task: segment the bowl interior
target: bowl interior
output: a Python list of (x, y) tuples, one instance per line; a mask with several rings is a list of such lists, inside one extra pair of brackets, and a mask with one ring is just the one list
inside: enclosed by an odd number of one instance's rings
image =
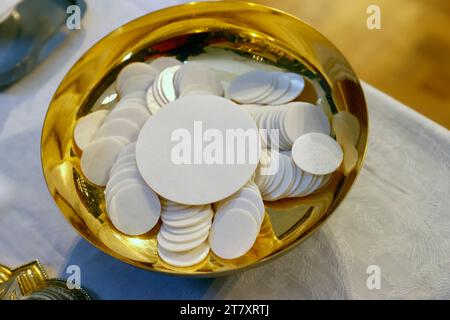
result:
[[(306, 238), (331, 214), (350, 188), (361, 167), (367, 142), (367, 112), (363, 94), (358, 79), (345, 59), (332, 44), (312, 28), (296, 18), (267, 7), (247, 3), (210, 2), (206, 3), (193, 3), (161, 10), (139, 18), (119, 28), (94, 45), (71, 69), (58, 88), (49, 107), (42, 134), (42, 166), (49, 190), (62, 213), (82, 236), (103, 251), (121, 260), (149, 270), (185, 275), (206, 276), (222, 275), (267, 261), (286, 251)], [(137, 61), (148, 61), (162, 55), (174, 56), (183, 61), (199, 60), (210, 65), (225, 85), (237, 75), (253, 69), (285, 70), (302, 74), (307, 80), (306, 88), (298, 100), (321, 104), (330, 116), (338, 111), (347, 110), (356, 116), (360, 122), (361, 132), (357, 147), (358, 161), (356, 168), (346, 177), (340, 171), (334, 173), (331, 182), (322, 190), (304, 198), (287, 199), (266, 203), (266, 216), (256, 243), (250, 251), (241, 258), (230, 260), (219, 259), (212, 254), (204, 261), (198, 265), (187, 268), (175, 268), (164, 263), (158, 257), (156, 247), (156, 236), (159, 225), (146, 235), (131, 237), (123, 234), (116, 230), (109, 221), (105, 209), (103, 189), (92, 184), (83, 177), (79, 162), (81, 153), (73, 141), (73, 130), (78, 118), (94, 110), (111, 108), (118, 98), (114, 88), (114, 81), (118, 73), (126, 64)]]

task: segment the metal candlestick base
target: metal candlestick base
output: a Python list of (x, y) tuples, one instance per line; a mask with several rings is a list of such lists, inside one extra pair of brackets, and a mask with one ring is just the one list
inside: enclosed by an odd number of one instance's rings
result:
[(68, 289), (66, 281), (59, 279), (48, 279), (47, 275), (43, 267), (38, 260), (37, 260), (14, 269), (0, 265), (0, 300), (91, 300), (90, 296), (83, 288), (77, 289)]

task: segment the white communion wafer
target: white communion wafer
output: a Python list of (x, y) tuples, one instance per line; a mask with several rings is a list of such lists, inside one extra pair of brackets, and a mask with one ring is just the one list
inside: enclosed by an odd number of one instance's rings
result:
[(158, 72), (162, 72), (165, 69), (169, 67), (182, 64), (182, 62), (181, 62), (175, 58), (171, 57), (161, 57), (157, 58), (150, 63), (150, 66), (158, 70)]
[(118, 103), (132, 103), (141, 104), (139, 105), (145, 104), (145, 100), (144, 93), (140, 91), (136, 91), (138, 92), (133, 92), (120, 99)]
[(119, 100), (119, 101), (115, 106), (111, 112), (112, 113), (114, 113), (125, 108), (131, 107), (135, 107), (143, 109), (147, 112), (146, 105), (146, 101), (140, 98), (132, 98), (124, 97), (123, 99)]
[(319, 189), (323, 181), (327, 176), (328, 175), (316, 175), (315, 177), (315, 181), (313, 185), (310, 190), (309, 189), (308, 195), (313, 193)]
[(203, 89), (199, 89), (191, 88), (191, 89), (180, 94), (180, 97), (188, 96), (193, 95), (214, 95), (211, 92)]
[(235, 195), (233, 197), (246, 199), (250, 201), (258, 208), (259, 216), (258, 220), (258, 224), (261, 224), (263, 220), (265, 212), (265, 208), (263, 200), (261, 195), (258, 188), (258, 191), (251, 187), (245, 187), (242, 189)]
[(144, 92), (140, 91), (136, 91), (128, 94), (124, 97), (121, 97), (116, 106), (122, 103), (126, 103), (130, 102), (141, 104), (145, 103), (145, 101)]
[(180, 203), (179, 203), (166, 199), (162, 197), (161, 198), (161, 204), (167, 208), (183, 208), (189, 205), (184, 204)]
[(161, 89), (159, 83), (159, 78), (158, 78), (151, 87), (152, 89), (152, 93), (155, 100), (159, 106), (163, 106), (167, 103), (165, 102), (162, 96)]
[[(315, 175), (310, 175), (310, 177), (309, 178), (306, 172), (304, 174), (305, 183), (302, 185), (304, 186), (303, 190), (298, 189), (298, 190), (295, 195), (295, 197), (303, 197), (308, 195), (310, 191), (310, 190), (315, 183), (317, 179), (317, 176)], [(306, 184), (306, 180), (307, 182), (309, 179), (309, 183)]]
[(322, 133), (326, 135), (330, 135), (330, 125), (327, 117), (320, 108), (309, 103), (303, 102), (294, 102), (284, 106), (287, 110), (283, 119), (283, 129), (292, 144), (297, 138), (306, 133), (315, 132)]
[(174, 228), (181, 228), (190, 227), (197, 224), (201, 223), (205, 220), (210, 219), (212, 219), (213, 215), (213, 210), (209, 207), (207, 208), (199, 211), (198, 213), (191, 217), (185, 219), (179, 220), (170, 220), (164, 219), (163, 222), (167, 225)]
[(141, 109), (143, 111), (147, 114), (147, 118), (150, 114), (150, 113), (147, 107), (147, 104), (145, 100), (131, 99), (126, 99), (124, 105), (120, 108), (118, 108), (112, 111), (119, 111), (120, 109), (135, 108)]
[(137, 165), (135, 159), (135, 155), (131, 154), (130, 155), (126, 155), (121, 157), (119, 154), (119, 156), (111, 169), (110, 176), (111, 177), (115, 172), (119, 172), (122, 168), (128, 167), (132, 167), (136, 169), (137, 171)]
[(270, 179), (268, 184), (263, 188), (261, 188), (261, 194), (263, 195), (263, 199), (266, 199), (266, 196), (272, 192), (282, 184), (286, 170), (287, 170), (287, 165), (285, 161), (284, 162), (283, 157), (284, 156), (279, 153), (272, 150), (271, 153), (274, 160), (276, 159), (277, 165), (273, 167), (274, 172), (269, 172), (269, 175), (268, 175)]
[[(297, 186), (292, 192), (290, 192), (291, 197), (298, 197), (302, 196), (310, 185), (314, 177), (315, 176), (307, 172), (303, 172), (302, 170), (302, 177), (299, 184)], [(301, 170), (300, 167), (299, 170)]]
[(137, 143), (133, 142), (124, 147), (124, 148), (119, 155), (118, 159), (126, 156), (131, 154), (135, 155), (136, 149), (136, 144)]
[(202, 236), (196, 239), (190, 241), (180, 242), (174, 242), (169, 240), (165, 238), (161, 232), (159, 232), (157, 236), (158, 246), (168, 251), (175, 252), (182, 252), (194, 249), (195, 248), (205, 241), (208, 237), (209, 233), (205, 232)]
[(314, 182), (311, 187), (307, 190), (306, 195), (309, 195), (313, 193), (318, 190), (321, 186), (323, 181), (329, 176), (327, 175), (316, 175), (314, 179)]
[(280, 184), (266, 195), (263, 199), (272, 201), (284, 198), (288, 195), (295, 180), (295, 172), (296, 168), (294, 163), (289, 157), (283, 154), (280, 154), (281, 158), (284, 163), (284, 169), (281, 180)]
[(123, 188), (127, 187), (131, 185), (136, 184), (141, 186), (143, 183), (141, 179), (139, 180), (131, 178), (132, 179), (128, 179), (122, 180), (118, 182), (113, 185), (109, 183), (107, 185), (105, 191), (105, 195), (106, 209), (109, 217), (111, 201), (116, 193)]
[(271, 104), (275, 105), (279, 105), (287, 103), (292, 101), (300, 95), (300, 94), (303, 90), (305, 86), (305, 81), (301, 75), (294, 73), (284, 73), (284, 75), (290, 78), (290, 85), (288, 91), (283, 95), (277, 99), (270, 102)]
[[(277, 152), (279, 167), (275, 174), (271, 184), (266, 188), (267, 192), (270, 193), (274, 192), (277, 188), (286, 188), (289, 186), (290, 182), (289, 182), (293, 176), (293, 171), (291, 170), (291, 166), (289, 157), (284, 154), (280, 152)], [(272, 150), (273, 155), (275, 150)]]
[(290, 189), (286, 195), (286, 198), (289, 198), (293, 196), (294, 192), (299, 185), (301, 181), (303, 173), (303, 171), (295, 165), (295, 164), (291, 158), (292, 163), (293, 163), (295, 168), (294, 172), (293, 183), (290, 188)]
[(107, 116), (109, 111), (107, 110), (98, 110), (87, 115), (83, 117), (78, 120), (74, 130), (74, 140), (78, 147), (83, 150), (87, 147), (92, 140), (101, 124), (102, 124), (104, 120)]
[(123, 156), (121, 152), (118, 157), (113, 167), (113, 168), (117, 168), (121, 166), (126, 163), (130, 164), (134, 164), (137, 169), (137, 165), (135, 159), (135, 154), (124, 154)]
[(268, 96), (263, 99), (258, 100), (257, 102), (263, 104), (271, 104), (273, 100), (274, 101), (278, 100), (288, 92), (290, 87), (290, 81), (291, 83), (290, 77), (281, 72), (276, 72), (272, 74), (275, 76), (275, 86), (273, 91), (271, 92), (269, 96)]
[(114, 164), (110, 171), (110, 178), (117, 173), (121, 172), (123, 170), (127, 169), (131, 169), (138, 170), (137, 167), (136, 161), (134, 160), (128, 160), (128, 161), (120, 163), (119, 165), (116, 165), (117, 162)]
[(120, 71), (117, 77), (116, 82), (116, 89), (121, 86), (126, 82), (128, 78), (135, 75), (144, 74), (151, 74), (155, 76), (159, 71), (151, 66), (145, 63), (141, 62), (135, 62), (127, 65)]
[(168, 231), (174, 234), (186, 234), (195, 232), (202, 229), (207, 229), (209, 230), (212, 223), (212, 219), (205, 218), (204, 220), (197, 224), (187, 227), (173, 227), (166, 224), (164, 224), (164, 228)]
[(106, 186), (105, 191), (105, 196), (107, 203), (111, 200), (116, 191), (122, 186), (124, 182), (128, 182), (128, 183), (132, 182), (137, 184), (146, 185), (137, 173), (136, 175), (136, 170), (135, 170), (129, 168), (115, 174), (112, 178), (110, 178)]
[(140, 107), (132, 106), (124, 108), (121, 109), (113, 110), (110, 115), (108, 115), (105, 121), (106, 122), (115, 119), (123, 119), (131, 121), (137, 125), (138, 127), (142, 127), (142, 126), (147, 120), (150, 115), (148, 111), (147, 110)]
[(167, 221), (177, 221), (182, 220), (189, 219), (197, 215), (201, 210), (207, 209), (203, 206), (188, 206), (183, 209), (174, 209), (177, 211), (171, 211), (163, 210), (162, 213), (161, 217), (164, 222)]
[(93, 183), (101, 186), (105, 186), (109, 178), (110, 169), (115, 162), (118, 155), (125, 146), (125, 144), (114, 138), (109, 137), (107, 138), (103, 138), (92, 142), (83, 152), (80, 163), (82, 171), (86, 178)]
[(209, 233), (209, 228), (204, 228), (190, 233), (180, 234), (173, 233), (171, 232), (163, 225), (160, 230), (161, 236), (171, 242), (179, 243), (188, 242), (192, 242), (198, 239), (203, 238), (201, 239), (206, 239), (205, 236), (207, 237)]
[(177, 96), (174, 84), (174, 76), (179, 69), (180, 69), (180, 65), (175, 65), (177, 66), (172, 66), (167, 68), (162, 71), (158, 78), (160, 82), (159, 81), (158, 86), (160, 83), (162, 93), (163, 93), (164, 98), (167, 102), (171, 102), (177, 98)]
[(183, 252), (174, 252), (168, 251), (163, 248), (158, 244), (158, 254), (161, 259), (165, 262), (173, 266), (180, 267), (186, 267), (195, 265), (200, 263), (205, 260), (209, 253), (210, 249), (208, 243), (205, 241), (194, 249)]
[(164, 105), (170, 102), (168, 98), (165, 95), (163, 91), (163, 85), (162, 78), (164, 70), (159, 76), (156, 83), (155, 84), (154, 88), (157, 90), (158, 97), (160, 98)]
[(239, 76), (233, 80), (228, 88), (228, 96), (232, 99), (238, 102), (243, 103), (252, 103), (259, 98), (266, 96), (272, 92), (275, 86), (275, 78), (272, 73), (263, 71), (253, 71), (245, 73)]
[(161, 197), (161, 202), (163, 209), (169, 213), (173, 212), (177, 212), (182, 211), (194, 206), (182, 204), (178, 203), (165, 199)]
[(160, 105), (155, 99), (153, 92), (153, 85), (149, 87), (147, 91), (145, 96), (146, 98), (146, 105), (151, 114), (153, 114), (157, 112), (160, 108), (161, 107)]
[(258, 118), (260, 125), (259, 127), (261, 128), (272, 129), (272, 120), (275, 115), (274, 108), (266, 108), (261, 111), (261, 116), (259, 117)]
[(202, 90), (214, 95), (221, 96), (223, 95), (223, 86), (217, 78), (214, 73), (209, 67), (202, 63), (198, 62), (189, 62), (181, 67), (177, 74), (177, 76), (175, 79), (175, 85), (180, 96), (184, 96), (188, 94), (192, 94), (196, 91)]
[(262, 103), (259, 101), (263, 100), (272, 94), (275, 89), (276, 81), (276, 76), (272, 73), (271, 72), (272, 78), (272, 84), (269, 90), (266, 91), (258, 96), (257, 98), (247, 101), (247, 103)]
[(259, 191), (258, 187), (254, 181), (253, 177), (252, 179), (250, 179), (244, 187), (247, 188), (251, 188), (255, 190)]
[(285, 137), (286, 135), (283, 126), (283, 117), (286, 112), (286, 106), (280, 107), (266, 106), (253, 113), (254, 114), (254, 118), (260, 129), (265, 129), (265, 131), (261, 131), (261, 135), (264, 136), (263, 141), (267, 141), (267, 145), (271, 148), (275, 148), (283, 150), (289, 150), (291, 147), (291, 143), (286, 142), (289, 140)]
[(341, 147), (334, 139), (327, 135), (320, 133), (308, 133), (298, 138), (293, 145), (292, 154), (293, 159), (297, 166), (304, 171), (311, 173), (311, 174), (322, 175), (328, 174), (333, 172), (341, 165), (343, 158), (343, 152)]
[(132, 160), (135, 160), (135, 154), (133, 153), (127, 154), (123, 152), (123, 150), (122, 150), (117, 159), (115, 165), (121, 165), (122, 163), (129, 162)]
[[(144, 115), (143, 117), (146, 121), (150, 115), (150, 113), (147, 107), (146, 103), (142, 104), (131, 102), (131, 103), (120, 108), (114, 109), (112, 110), (111, 114), (118, 112), (122, 113), (124, 116), (128, 109), (137, 109), (141, 111), (145, 113), (145, 117)], [(136, 116), (132, 110), (133, 114), (126, 116), (121, 117), (124, 118), (133, 122), (135, 122), (138, 124), (142, 122), (142, 120), (140, 121), (136, 121)], [(118, 118), (120, 117), (114, 116), (114, 118)], [(139, 114), (143, 115), (143, 113)]]
[(122, 85), (117, 88), (120, 98), (125, 98), (127, 95), (132, 94), (139, 92), (143, 94), (153, 82), (155, 80), (155, 76), (151, 74), (144, 74), (140, 75), (135, 75), (128, 78)]
[(126, 155), (120, 157), (118, 157), (111, 171), (121, 168), (126, 164), (127, 164), (130, 166), (132, 165), (137, 169), (136, 159), (134, 154), (130, 154)]
[(262, 174), (261, 169), (259, 166), (255, 172), (255, 176), (254, 179), (260, 190), (265, 190), (265, 187), (269, 182), (272, 177), (268, 176), (269, 175)]
[(278, 129), (277, 127), (273, 125), (272, 121), (275, 116), (276, 116), (276, 112), (270, 111), (261, 111), (259, 116), (258, 114), (258, 128), (262, 129), (266, 129), (265, 130), (261, 130), (261, 140), (263, 140), (268, 148), (275, 148), (275, 145), (279, 145), (275, 139), (277, 137), (272, 135), (277, 132), (272, 129)]
[(282, 150), (291, 150), (293, 142), (294, 141), (291, 141), (287, 133), (285, 123), (284, 125), (284, 120), (288, 112), (288, 108), (282, 108), (281, 105), (278, 112), (277, 110), (277, 114), (275, 119), (275, 123), (277, 123), (274, 127), (278, 129), (279, 147)]
[(255, 176), (254, 180), (261, 192), (261, 193), (265, 193), (269, 187), (274, 181), (277, 177), (277, 172), (284, 169), (280, 168), (279, 154), (274, 150), (270, 150), (264, 149), (261, 154), (260, 162), (255, 172)]
[(322, 183), (329, 175), (314, 175), (313, 183), (312, 183), (306, 191), (305, 194), (305, 196), (309, 195), (313, 193), (319, 189), (321, 187)]
[(253, 245), (257, 237), (259, 229), (257, 223), (251, 214), (241, 209), (233, 209), (222, 214), (216, 215), (211, 228), (209, 238), (209, 243), (212, 250), (217, 256), (226, 259), (235, 259), (247, 253)]
[(229, 211), (235, 209), (241, 209), (251, 214), (252, 216), (255, 220), (258, 226), (258, 228), (261, 224), (261, 217), (260, 212), (256, 205), (247, 199), (243, 198), (235, 198), (227, 201), (225, 200), (223, 204), (220, 206), (216, 212), (216, 216), (218, 214), (225, 214)]
[(326, 175), (324, 179), (322, 181), (320, 187), (319, 185), (319, 189), (324, 187), (330, 182), (333, 175), (331, 174), (327, 175)]
[(117, 140), (123, 144), (125, 146), (131, 143), (131, 142), (128, 138), (121, 136), (112, 136), (112, 138)]
[(297, 196), (303, 197), (306, 196), (310, 194), (313, 188), (317, 183), (317, 181), (320, 176), (318, 175), (313, 175), (312, 179), (308, 185), (302, 193)]
[[(179, 89), (179, 95), (180, 97), (189, 95), (200, 94), (212, 95), (221, 96), (223, 95), (223, 88), (218, 86), (220, 85), (221, 87), (221, 83), (215, 78), (210, 80), (211, 82), (210, 84), (206, 86), (202, 84), (191, 84), (182, 88), (183, 89)], [(219, 84), (214, 84), (215, 81), (219, 82), (217, 83)]]
[(127, 175), (130, 177), (132, 177), (137, 179), (144, 183), (137, 168), (136, 162), (134, 162), (134, 164), (131, 160), (130, 162), (122, 162), (124, 163), (117, 165), (119, 166), (113, 166), (109, 174), (109, 178), (108, 182), (106, 186), (106, 191), (113, 184), (119, 182), (120, 182), (121, 178), (125, 178), (128, 177), (123, 175), (129, 174)]
[(261, 189), (261, 193), (263, 197), (264, 201), (270, 198), (270, 194), (279, 187), (284, 178), (284, 173), (286, 170), (285, 165), (280, 160), (279, 169), (275, 174), (269, 176), (270, 178), (270, 182), (265, 188)]
[(340, 111), (333, 115), (332, 122), (333, 131), (334, 131), (336, 135), (336, 139), (341, 145), (348, 144), (356, 145), (359, 139), (360, 131), (360, 127), (359, 120), (353, 115), (347, 111)]
[(239, 106), (245, 110), (254, 117), (258, 112), (259, 112), (260, 108), (264, 108), (264, 106), (257, 104), (240, 104)]
[(105, 191), (107, 194), (111, 188), (118, 183), (123, 180), (130, 179), (138, 180), (139, 181), (143, 182), (139, 173), (136, 169), (130, 168), (119, 171), (114, 174), (113, 174), (108, 182)]
[(114, 226), (120, 231), (129, 235), (139, 235), (148, 232), (155, 226), (159, 219), (161, 209), (159, 200), (156, 194), (151, 189), (144, 185), (132, 184), (117, 191), (117, 192), (111, 200), (109, 216)]
[(139, 126), (129, 120), (123, 119), (113, 119), (104, 123), (98, 130), (95, 136), (95, 139), (100, 139), (98, 138), (117, 136), (125, 138), (130, 141), (136, 141), (137, 137), (139, 133)]
[(260, 191), (258, 187), (254, 182), (252, 179), (250, 182), (245, 185), (242, 189), (235, 194), (236, 196), (243, 191), (244, 191), (248, 190), (253, 191), (258, 194), (260, 194)]
[[(254, 172), (259, 158), (260, 146), (257, 128), (252, 118), (244, 111), (229, 100), (215, 96), (201, 96), (197, 95), (180, 98), (163, 107), (147, 121), (140, 132), (137, 142), (136, 156), (139, 169), (144, 179), (153, 190), (166, 199), (180, 203), (191, 205), (197, 205), (213, 203), (223, 199), (239, 190), (250, 178)], [(226, 140), (221, 144), (213, 144), (214, 148), (209, 148), (200, 141), (202, 132), (214, 132), (217, 139)], [(230, 144), (225, 142), (229, 139), (235, 139), (234, 135), (230, 138), (230, 132), (246, 132), (246, 142), (242, 144), (236, 143), (229, 148)], [(218, 152), (206, 153), (213, 149)], [(191, 154), (191, 146), (195, 147)], [(243, 159), (242, 163), (237, 163)]]

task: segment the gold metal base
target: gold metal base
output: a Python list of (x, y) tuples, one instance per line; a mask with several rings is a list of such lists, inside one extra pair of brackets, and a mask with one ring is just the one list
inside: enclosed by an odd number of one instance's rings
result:
[(48, 278), (42, 266), (38, 260), (36, 260), (16, 268), (12, 269), (2, 265), (0, 265), (0, 300), (18, 300), (25, 296), (29, 295), (32, 292), (45, 286)]

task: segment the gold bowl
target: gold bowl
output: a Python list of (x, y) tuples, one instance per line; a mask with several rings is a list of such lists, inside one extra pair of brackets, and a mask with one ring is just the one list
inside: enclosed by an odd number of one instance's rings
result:
[[(349, 191), (362, 165), (367, 143), (368, 121), (365, 100), (358, 78), (342, 54), (325, 38), (310, 26), (295, 17), (269, 7), (243, 2), (198, 2), (172, 7), (154, 12), (132, 21), (110, 33), (91, 48), (79, 59), (65, 77), (55, 93), (49, 107), (42, 131), (41, 150), (43, 172), (51, 195), (65, 217), (82, 236), (98, 248), (116, 258), (138, 267), (157, 272), (189, 276), (218, 276), (227, 274), (266, 262), (286, 252), (306, 239), (328, 218)], [(158, 226), (148, 233), (141, 236), (128, 236), (121, 233), (112, 226), (105, 211), (103, 188), (93, 185), (83, 177), (80, 168), (80, 153), (73, 140), (73, 130), (78, 118), (97, 108), (108, 108), (115, 95), (106, 95), (121, 68), (130, 62), (143, 61), (162, 55), (176, 56), (183, 60), (202, 54), (209, 50), (223, 50), (263, 66), (275, 66), (301, 74), (323, 92), (322, 101), (329, 109), (330, 113), (347, 110), (359, 119), (361, 134), (357, 144), (358, 158), (356, 166), (349, 174), (344, 175), (341, 170), (333, 174), (331, 182), (323, 189), (305, 198), (287, 199), (266, 203), (266, 216), (256, 243), (246, 255), (234, 260), (222, 260), (212, 254), (200, 264), (187, 268), (176, 268), (166, 264), (158, 258), (156, 240)], [(316, 99), (314, 88), (310, 91), (307, 87), (301, 100)]]

